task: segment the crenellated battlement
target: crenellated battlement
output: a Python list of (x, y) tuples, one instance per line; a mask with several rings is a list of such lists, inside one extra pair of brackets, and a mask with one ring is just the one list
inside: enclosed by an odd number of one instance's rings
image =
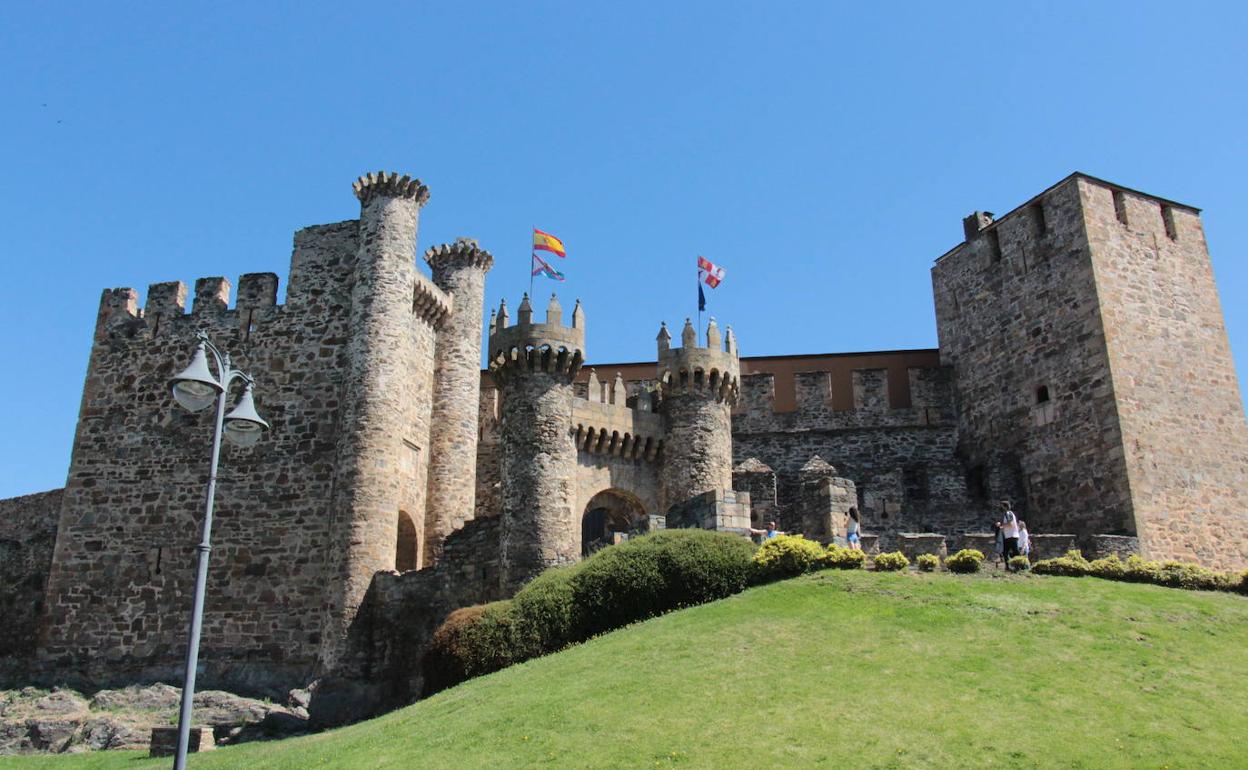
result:
[(578, 450), (594, 454), (602, 454), (629, 459), (643, 459), (653, 462), (660, 454), (663, 442), (662, 420), (658, 414), (645, 410), (628, 407), (621, 402), (617, 404), (588, 401), (580, 398), (573, 400), (572, 421), (576, 431), (576, 445)]
[(415, 179), (408, 175), (400, 175), (394, 172), (377, 171), (363, 175), (353, 183), (353, 191), (362, 204), (366, 204), (372, 199), (379, 196), (413, 199), (422, 207), (430, 198), (429, 189), (419, 179)]
[(720, 401), (735, 403), (740, 389), (740, 365), (735, 337), (730, 326), (722, 338), (716, 320), (711, 317), (707, 330), (707, 346), (697, 345), (697, 333), (688, 317), (682, 332), (682, 348), (670, 347), (670, 335), (664, 322), (658, 336), (658, 365), (657, 374), (665, 397), (688, 393), (701, 393)]
[(510, 373), (542, 371), (574, 378), (585, 360), (584, 313), (578, 300), (573, 312), (572, 326), (562, 325), (562, 307), (553, 293), (548, 304), (545, 323), (534, 323), (532, 319), (532, 306), (526, 293), (517, 311), (517, 324), (508, 327), (509, 317), (504, 299), (499, 309), (491, 318), (488, 353), (490, 373), (497, 379), (505, 379)]
[(412, 311), (436, 328), (442, 324), (451, 313), (453, 309), (453, 298), (437, 286), (422, 274), (416, 272), (413, 297)]
[(457, 266), (471, 266), (487, 271), (493, 266), (494, 259), (491, 253), (481, 248), (475, 239), (465, 237), (457, 238), (455, 242), (432, 247), (425, 252), (424, 258), (433, 270), (437, 270), (444, 267)]

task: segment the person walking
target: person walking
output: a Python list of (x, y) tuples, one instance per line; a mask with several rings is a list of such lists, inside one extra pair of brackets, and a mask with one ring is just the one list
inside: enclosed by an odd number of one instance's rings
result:
[(1003, 544), (1003, 557), (1007, 570), (1009, 570), (1009, 560), (1014, 556), (1019, 555), (1019, 522), (1008, 501), (1001, 501), (1001, 507), (1003, 511), (1000, 530)]
[(1031, 544), (1030, 535), (1025, 521), (1019, 521), (1019, 548), (1020, 554), (1029, 558), (1031, 550)]
[(994, 562), (1001, 562), (1004, 549), (1004, 540), (1003, 533), (1000, 521), (993, 521), (992, 528), (995, 536), (994, 551)]
[(852, 550), (861, 550), (860, 540), (861, 528), (860, 514), (855, 506), (851, 506), (847, 512), (846, 531), (846, 536), (848, 547)]

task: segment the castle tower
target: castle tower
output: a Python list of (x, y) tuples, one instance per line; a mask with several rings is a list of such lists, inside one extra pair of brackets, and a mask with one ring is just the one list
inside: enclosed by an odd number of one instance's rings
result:
[(696, 495), (713, 490), (732, 490), (732, 462), (731, 411), (740, 389), (738, 353), (734, 336), (729, 326), (726, 340), (721, 340), (719, 329), (713, 317), (707, 328), (707, 347), (698, 347), (696, 332), (688, 318), (682, 333), (682, 348), (672, 348), (665, 324), (658, 334), (658, 376), (662, 389), (662, 410), (665, 432), (665, 454), (662, 466), (660, 504), (663, 511)]
[(989, 498), (1011, 497), (1034, 531), (1074, 532), (1089, 539), (1099, 533), (1134, 535), (1149, 558), (1189, 560), (1222, 570), (1248, 567), (1248, 432), (1198, 209), (1075, 173), (999, 219), (978, 211), (964, 220), (965, 241), (937, 260), (932, 272), (942, 363), (953, 367), (959, 402), (959, 438), (971, 478), (982, 478)]
[(453, 298), (454, 310), (438, 332), (429, 463), (429, 487), (426, 510), (423, 564), (428, 565), (437, 561), (443, 539), (474, 516), (476, 486), (474, 480), (478, 435), (481, 344), (485, 275), (493, 265), (493, 257), (472, 239), (460, 238), (453, 244), (439, 246), (426, 251), (425, 258), (431, 268), (434, 283)]
[(338, 464), (333, 512), (337, 567), (329, 588), (329, 616), (323, 639), (322, 664), (333, 664), (353, 618), (376, 571), (416, 568), (424, 514), (433, 382), (435, 330), (451, 311), (448, 297), (415, 269), (415, 252), (419, 212), (428, 199), (428, 189), (416, 179), (385, 172), (362, 176), (353, 186), (361, 205), (359, 240), (352, 292), (347, 355), (348, 366), (339, 431)]
[(505, 308), (501, 308), (489, 339), (489, 370), (501, 390), (501, 470), (502, 488), (501, 581), (504, 592), (511, 592), (545, 568), (579, 560), (581, 547), (577, 512), (574, 507), (577, 454), (572, 425), (573, 381), (585, 358), (584, 316), (578, 301), (570, 327), (562, 325), (562, 310), (553, 294), (543, 323), (533, 323), (530, 300), (526, 294), (518, 309), (516, 325), (508, 327)]

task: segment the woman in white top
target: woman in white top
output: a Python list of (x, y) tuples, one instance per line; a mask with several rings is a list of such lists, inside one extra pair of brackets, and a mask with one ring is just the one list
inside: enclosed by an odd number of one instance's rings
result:
[(1009, 561), (1013, 556), (1019, 555), (1019, 523), (1015, 514), (1011, 509), (1009, 501), (1002, 501), (1001, 506), (1004, 512), (1001, 522), (1002, 533), (1004, 542), (1004, 551), (1003, 556), (1008, 571)]

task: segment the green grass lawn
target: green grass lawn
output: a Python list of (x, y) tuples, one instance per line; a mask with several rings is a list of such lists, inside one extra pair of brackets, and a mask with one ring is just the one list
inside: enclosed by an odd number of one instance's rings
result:
[[(613, 768), (915, 768), (1248, 768), (1248, 599), (1241, 596), (1187, 591), (1085, 578), (979, 577), (910, 573), (825, 572), (752, 590), (726, 600), (668, 615), (472, 682), (369, 722), (304, 738), (231, 747), (192, 757), (192, 768), (495, 768), (528, 767)], [(169, 766), (130, 751), (60, 757), (0, 758), (0, 768), (113, 769)]]

